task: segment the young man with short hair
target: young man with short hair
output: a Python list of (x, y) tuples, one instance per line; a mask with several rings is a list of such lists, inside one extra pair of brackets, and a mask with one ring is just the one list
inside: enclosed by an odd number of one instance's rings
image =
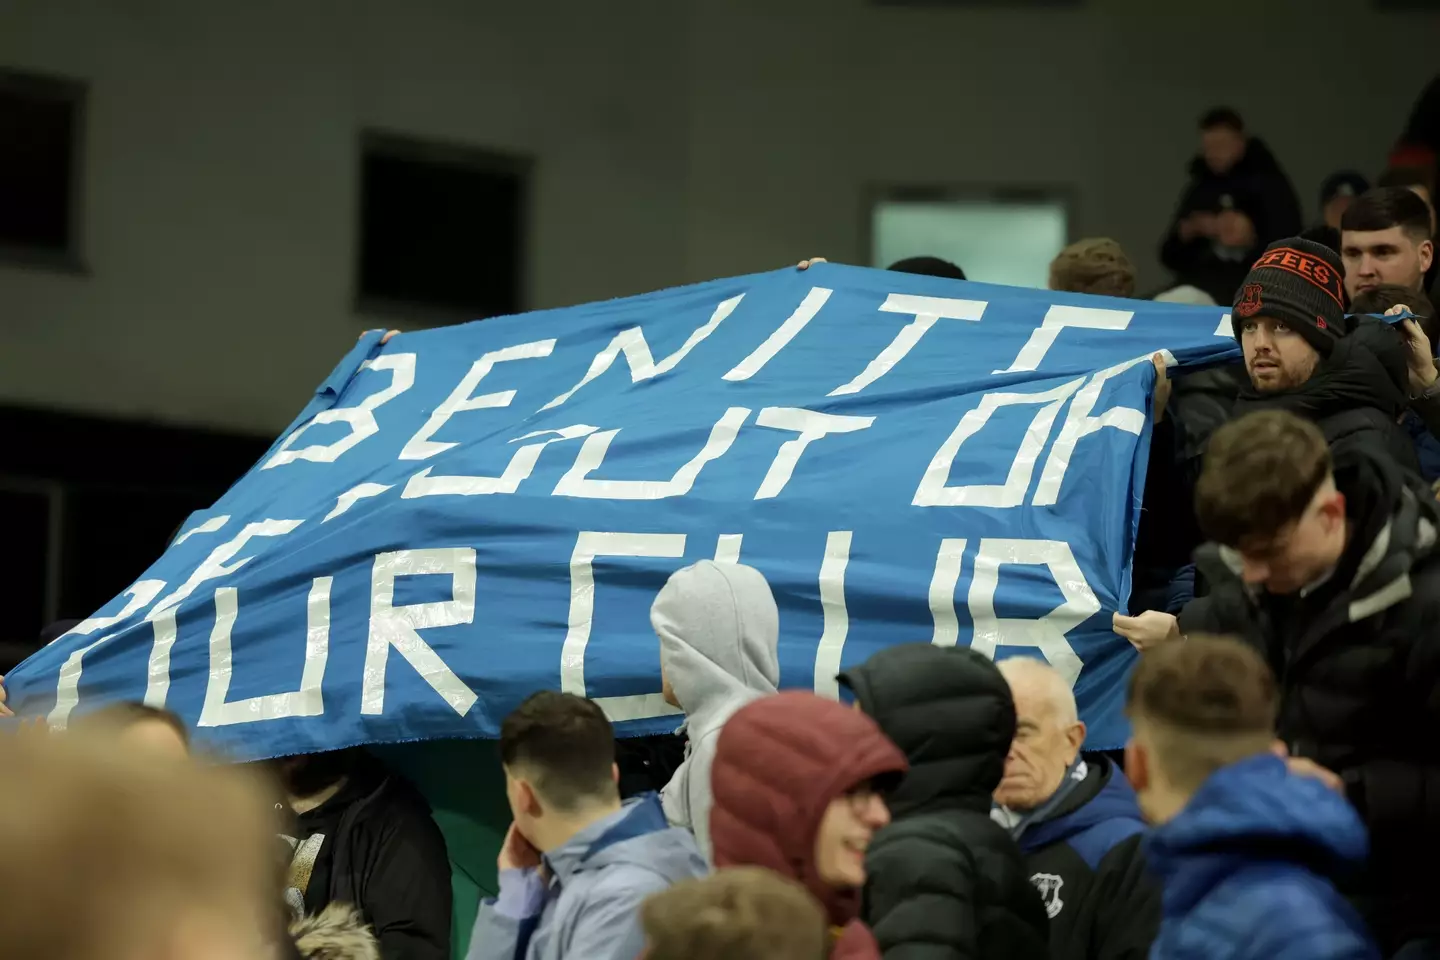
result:
[(468, 960), (560, 960), (576, 956), (592, 960), (634, 960), (645, 947), (638, 910), (645, 899), (678, 881), (704, 875), (706, 866), (687, 830), (669, 827), (657, 796), (650, 793), (621, 804), (612, 727), (597, 703), (571, 694), (543, 691), (531, 696), (502, 722), (500, 748), (509, 804), (514, 818), (498, 858), (500, 889), (498, 900), (482, 902), (472, 937)]
[(1431, 732), (1440, 726), (1440, 559), (1436, 549), (1440, 507), (1423, 483), (1361, 445), (1330, 448), (1316, 426), (1287, 412), (1265, 411), (1240, 418), (1218, 430), (1209, 445), (1196, 494), (1197, 517), (1210, 542), (1196, 556), (1211, 593), (1189, 603), (1177, 618), (1149, 612), (1143, 618), (1165, 618), (1168, 642), (1198, 632), (1238, 636), (1262, 654), (1280, 681), (1279, 734), (1295, 756), (1332, 771), (1370, 830), (1373, 853), (1368, 874), (1347, 887), (1387, 950), (1416, 938), (1440, 936), (1440, 918), (1433, 906), (1440, 894), (1440, 876), (1432, 869), (1440, 856), (1440, 751)]
[(1164, 919), (1149, 955), (1152, 959), (1222, 957), (1232, 960), (1369, 960), (1380, 957), (1357, 913), (1337, 891), (1332, 878), (1360, 865), (1367, 851), (1365, 830), (1351, 805), (1317, 779), (1292, 773), (1273, 751), (1276, 702), (1274, 678), (1257, 653), (1235, 640), (1198, 637), (1146, 653), (1131, 676), (1126, 709), (1133, 728), (1124, 763), (1148, 820), (1157, 825), (1146, 846), (1152, 868), (1164, 886)]
[(1397, 284), (1417, 291), (1423, 289), (1425, 275), (1434, 261), (1431, 212), (1427, 203), (1412, 190), (1402, 187), (1379, 187), (1365, 193), (1347, 209), (1341, 220), (1341, 256), (1344, 264), (1345, 286), (1350, 298), (1382, 284)]

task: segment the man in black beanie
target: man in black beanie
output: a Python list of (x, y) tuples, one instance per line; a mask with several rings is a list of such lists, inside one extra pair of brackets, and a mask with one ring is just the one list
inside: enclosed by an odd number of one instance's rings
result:
[(1330, 444), (1363, 443), (1394, 458), (1402, 468), (1419, 473), (1412, 443), (1398, 421), (1406, 408), (1408, 379), (1404, 336), (1379, 319), (1346, 317), (1343, 264), (1333, 250), (1313, 241), (1293, 238), (1273, 242), (1253, 265), (1236, 296), (1232, 312), (1233, 331), (1242, 348), (1249, 384), (1241, 387), (1233, 417), (1264, 409), (1284, 409), (1317, 423)]

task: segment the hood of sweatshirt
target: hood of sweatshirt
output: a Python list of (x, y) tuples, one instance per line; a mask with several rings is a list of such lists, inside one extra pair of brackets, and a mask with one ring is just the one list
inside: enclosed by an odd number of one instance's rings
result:
[(716, 731), (733, 712), (757, 697), (775, 693), (778, 685), (778, 611), (768, 583), (759, 571), (746, 565), (703, 560), (673, 573), (651, 607), (651, 622), (660, 641), (662, 668), (686, 716), (686, 725), (692, 744)]

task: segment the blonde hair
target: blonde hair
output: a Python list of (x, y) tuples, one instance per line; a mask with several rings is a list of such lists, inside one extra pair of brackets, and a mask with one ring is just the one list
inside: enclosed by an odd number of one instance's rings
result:
[(645, 960), (824, 960), (830, 949), (829, 931), (819, 904), (803, 887), (766, 869), (755, 867), (726, 868), (706, 878), (685, 881), (649, 898), (641, 908), (641, 922), (649, 944)]
[(1108, 238), (1088, 238), (1067, 246), (1053, 260), (1050, 267), (1050, 289), (1059, 291), (1129, 298), (1134, 295), (1136, 284), (1136, 272), (1133, 265), (1117, 242)]
[(6, 783), (0, 794), (0, 840), (9, 881), (0, 904), (0, 941), (7, 956), (51, 960), (104, 960), (132, 956), (163, 957), (194, 924), (224, 921), (240, 936), (260, 938), (274, 891), (272, 808), (251, 775), (234, 768), (208, 767), (116, 747), (112, 735), (26, 733), (0, 737), (0, 766)]

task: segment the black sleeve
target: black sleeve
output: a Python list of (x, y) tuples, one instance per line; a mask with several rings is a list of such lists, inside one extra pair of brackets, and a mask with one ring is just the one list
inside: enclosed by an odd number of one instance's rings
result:
[(1179, 629), (1182, 635), (1188, 635), (1192, 633), (1202, 633), (1215, 634), (1224, 632), (1216, 614), (1213, 597), (1208, 596), (1200, 596), (1185, 605), (1177, 617)]
[(450, 960), (452, 909), (452, 893), (450, 867), (443, 836), (431, 818), (420, 811), (405, 811), (405, 822), (389, 832), (380, 845), (364, 886), (362, 911), (379, 941), (382, 960)]
[(974, 905), (977, 867), (969, 852), (961, 846), (938, 842), (910, 824), (898, 823), (881, 832), (871, 844), (866, 863), (865, 919), (874, 934), (886, 960), (978, 960), (978, 933)]
[(1143, 851), (1143, 835), (1138, 833), (1111, 850), (1101, 862), (1092, 895), (1098, 904), (1091, 948), (1087, 955), (1095, 960), (1146, 960), (1159, 927), (1162, 911), (1160, 886), (1148, 872)]

